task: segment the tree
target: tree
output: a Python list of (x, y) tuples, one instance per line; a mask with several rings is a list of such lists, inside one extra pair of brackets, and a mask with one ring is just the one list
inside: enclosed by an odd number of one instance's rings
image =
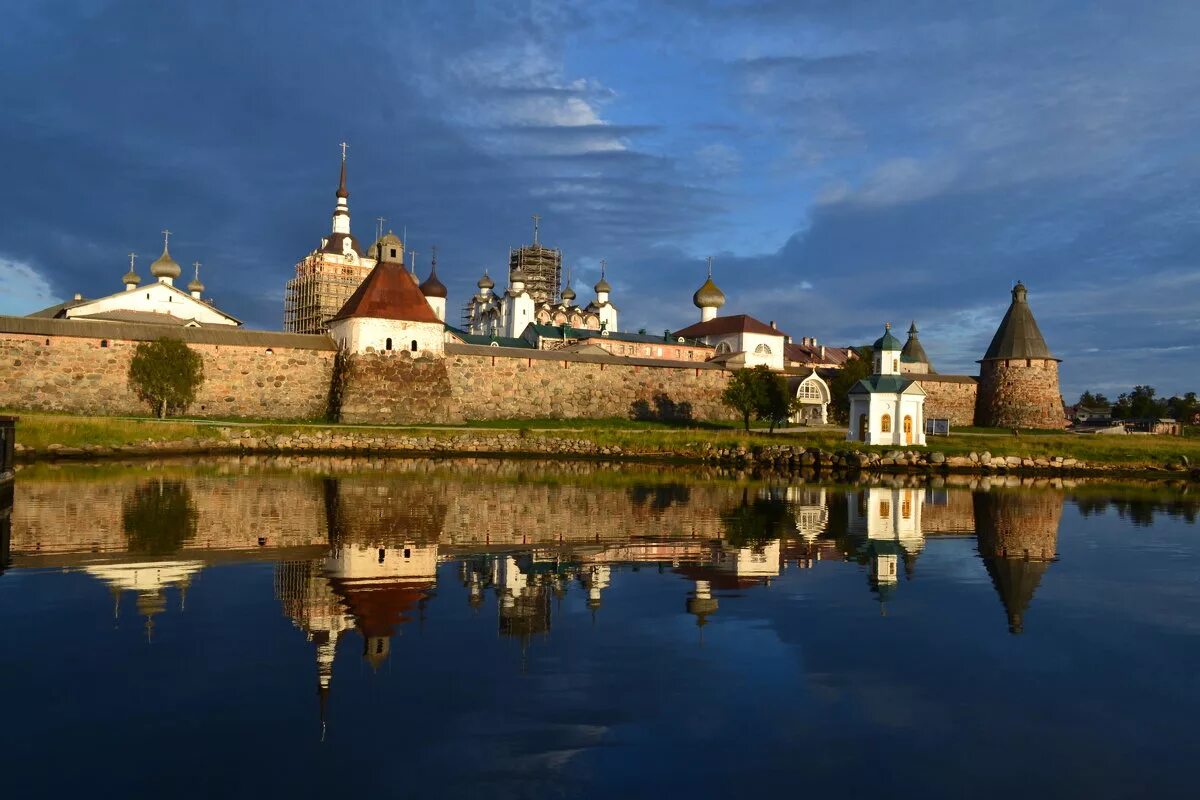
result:
[(773, 372), (763, 364), (750, 369), (743, 369), (734, 373), (722, 395), (722, 401), (741, 415), (745, 429), (749, 432), (751, 416), (768, 423), (772, 432), (777, 424), (787, 419), (790, 409), (790, 395), (786, 380), (783, 376)]
[(189, 489), (183, 482), (158, 480), (140, 484), (122, 503), (122, 520), (130, 552), (158, 556), (171, 554), (180, 550), (195, 535), (198, 515)]
[(202, 357), (180, 340), (163, 337), (153, 342), (141, 342), (137, 346), (129, 367), (128, 379), (130, 387), (139, 398), (148, 404), (160, 419), (170, 413), (184, 411), (194, 400), (196, 391), (204, 379)]
[(858, 356), (847, 360), (843, 367), (829, 382), (831, 397), (829, 412), (834, 420), (842, 424), (849, 424), (849, 392), (858, 381), (870, 376), (872, 370), (873, 352), (872, 347), (860, 347), (853, 350)]
[(1116, 404), (1113, 409), (1113, 417), (1119, 419), (1163, 418), (1167, 412), (1167, 402), (1156, 398), (1156, 391), (1153, 386), (1143, 385), (1136, 385), (1130, 393), (1124, 393), (1120, 395)]
[(754, 368), (756, 379), (761, 382), (760, 404), (756, 412), (757, 417), (761, 420), (768, 422), (770, 433), (779, 424), (786, 422), (792, 411), (792, 397), (788, 388), (787, 379), (782, 375), (772, 372), (762, 364)]
[(1200, 400), (1198, 400), (1196, 392), (1189, 392), (1182, 396), (1174, 396), (1167, 401), (1168, 415), (1186, 425), (1190, 424), (1200, 410)]
[(1093, 393), (1089, 390), (1082, 393), (1077, 404), (1084, 408), (1094, 409), (1107, 408), (1112, 405), (1108, 398), (1102, 393)]
[(734, 372), (722, 394), (722, 401), (741, 416), (746, 431), (750, 431), (750, 419), (762, 405), (762, 382), (758, 379), (756, 371), (743, 369)]

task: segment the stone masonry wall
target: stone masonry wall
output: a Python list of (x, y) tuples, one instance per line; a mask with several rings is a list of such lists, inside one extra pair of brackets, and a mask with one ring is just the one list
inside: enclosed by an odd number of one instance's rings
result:
[[(0, 407), (22, 410), (111, 415), (147, 415), (151, 410), (128, 388), (127, 373), (137, 342), (129, 340), (5, 333), (0, 339)], [(272, 347), (188, 343), (203, 358), (205, 379), (188, 414), (201, 417), (244, 417), (301, 419), (319, 418), (325, 415), (334, 351)]]
[(1058, 379), (1058, 363), (1054, 360), (1030, 359), (1032, 360), (986, 361), (982, 363), (975, 423), (986, 427), (1060, 429), (1067, 427)]
[(914, 376), (926, 393), (925, 410), (925, 419), (949, 419), (951, 428), (974, 425), (978, 385), (974, 380), (965, 377), (962, 381), (935, 380), (936, 376)]
[(635, 410), (635, 404), (651, 413), (658, 413), (664, 398), (674, 405), (689, 404), (693, 419), (710, 420), (731, 418), (729, 410), (721, 403), (720, 396), (728, 380), (729, 372), (710, 368), (668, 367), (558, 360), (544, 360), (498, 356), (448, 355), (446, 359), (456, 413), (467, 419), (546, 418), (629, 418)]
[(446, 358), (417, 357), (405, 350), (397, 351), (371, 352), (348, 357), (341, 403), (340, 422), (363, 424), (460, 423), (465, 419), (454, 403)]

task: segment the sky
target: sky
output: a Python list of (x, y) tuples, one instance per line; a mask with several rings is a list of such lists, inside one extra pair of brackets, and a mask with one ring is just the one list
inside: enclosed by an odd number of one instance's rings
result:
[(746, 313), (830, 345), (869, 344), (887, 322), (904, 331), (914, 319), (936, 370), (972, 375), (1020, 279), (1051, 349), (1062, 359), (1063, 392), (1069, 403), (1085, 388), (1114, 394), (1144, 382), (1167, 394), (1194, 390), (1200, 326), (1200, 50), (1200, 3), (1075, 1), (669, 0), (550, 2), (171, 2), (7, 0), (0, 11), (0, 161), (10, 189), (0, 197), (0, 313), (25, 314), (78, 293), (91, 297), (118, 291), (132, 251), (144, 279), (169, 227), (172, 253), (189, 279), (194, 260), (214, 302), (254, 328), (280, 329), (284, 287), (297, 262), (329, 232), (342, 140), (347, 142), (352, 231), (372, 242), (378, 217), (407, 238), (423, 276), (434, 244), (454, 319), (484, 270), (503, 275), (509, 248), (531, 240), (531, 214), (541, 214), (541, 241), (561, 249), (582, 300), (589, 299), (604, 258), (623, 329), (675, 330), (699, 319), (690, 297), (704, 279), (707, 255), (728, 302), (721, 313)]

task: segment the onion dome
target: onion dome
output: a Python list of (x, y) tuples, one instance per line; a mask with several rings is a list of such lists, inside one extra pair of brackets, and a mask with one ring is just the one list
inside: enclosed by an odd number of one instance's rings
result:
[(140, 282), (140, 276), (132, 268), (122, 277), (122, 283), (126, 285), (138, 285)]
[(725, 295), (715, 284), (710, 275), (705, 282), (693, 295), (693, 302), (696, 307), (701, 308), (721, 308), (725, 303)]
[(477, 283), (478, 288), (483, 289), (490, 289), (494, 288), (495, 284), (488, 274), (486, 270), (484, 274)]
[(607, 281), (603, 274), (600, 279), (595, 285), (594, 289), (597, 294), (604, 293), (611, 293), (612, 289), (611, 285)]
[(426, 297), (445, 298), (448, 296), (447, 288), (438, 278), (436, 272), (436, 263), (431, 268), (428, 278), (419, 287), (421, 291)]
[(572, 288), (569, 282), (561, 294), (561, 298), (564, 302), (569, 304), (571, 301), (575, 300), (577, 296), (575, 292)]
[(151, 264), (151, 274), (157, 278), (169, 278), (174, 279), (179, 277), (181, 273), (181, 267), (170, 255), (166, 245), (164, 245), (164, 250), (161, 256)]
[(195, 278), (187, 284), (187, 290), (190, 292), (203, 292), (205, 288), (204, 284), (197, 278)]
[(529, 282), (526, 273), (519, 267), (510, 273), (510, 284), (522, 283), (523, 284)]
[(902, 350), (903, 345), (890, 331), (890, 323), (885, 323), (885, 332), (883, 336), (875, 341), (872, 348), (876, 351), (898, 351)]

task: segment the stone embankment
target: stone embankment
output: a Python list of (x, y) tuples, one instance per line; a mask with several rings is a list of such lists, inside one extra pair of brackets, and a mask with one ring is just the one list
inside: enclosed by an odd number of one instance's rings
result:
[(448, 456), (514, 456), (624, 460), (701, 462), (719, 466), (788, 472), (800, 470), (833, 473), (877, 473), (1013, 475), (1075, 475), (1156, 473), (1200, 481), (1200, 470), (1182, 457), (1162, 466), (1113, 465), (1084, 461), (1065, 456), (1018, 457), (994, 455), (986, 451), (952, 456), (936, 451), (899, 451), (826, 450), (789, 445), (744, 447), (696, 443), (629, 445), (604, 444), (590, 439), (516, 431), (427, 431), (372, 429), (305, 429), (276, 433), (249, 428), (216, 427), (213, 437), (139, 442), (115, 447), (94, 446), (68, 447), (53, 444), (39, 451), (16, 444), (16, 458), (25, 462), (49, 459), (82, 459), (152, 455), (332, 453), (390, 456), (425, 455)]

